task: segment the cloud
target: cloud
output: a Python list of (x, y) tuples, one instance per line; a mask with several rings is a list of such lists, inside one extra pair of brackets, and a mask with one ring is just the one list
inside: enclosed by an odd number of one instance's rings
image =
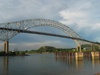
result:
[[(100, 1), (96, 0), (95, 1), (93, 0), (10, 0), (4, 1), (6, 0), (0, 0), (0, 23), (10, 22), (23, 20), (30, 19), (41, 18), (45, 19), (49, 19), (53, 20), (58, 21), (66, 25), (72, 29), (82, 37), (88, 40), (92, 40), (93, 41), (98, 40), (99, 36), (98, 32), (100, 31), (99, 29), (100, 25)], [(35, 49), (36, 49), (41, 46), (40, 45), (39, 43), (43, 44), (42, 43), (44, 42), (45, 43), (49, 41), (59, 41), (63, 44), (58, 43), (58, 44), (54, 46), (65, 47), (65, 49), (67, 44), (65, 42), (67, 41), (64, 39), (57, 38), (55, 39), (50, 37), (37, 35), (23, 34), (19, 34), (17, 35), (11, 39), (10, 38), (10, 43), (14, 43), (12, 44), (13, 48), (12, 46), (13, 50), (15, 46), (16, 46), (20, 49), (33, 49), (31, 48), (33, 47), (29, 46), (32, 42), (33, 44)], [(55, 29), (51, 28), (48, 29), (44, 27), (45, 31), (49, 32), (50, 31), (54, 33), (64, 34), (65, 36), (65, 34)], [(34, 28), (31, 30), (42, 30), (41, 26), (40, 28)], [(27, 46), (23, 45), (21, 45), (22, 44), (25, 44), (23, 43), (28, 43)], [(37, 46), (34, 45), (35, 42)], [(71, 45), (67, 45), (71, 47), (72, 47)], [(70, 43), (70, 41), (66, 42), (69, 43)], [(52, 45), (50, 42), (49, 45)], [(73, 46), (74, 47), (75, 47), (75, 43)], [(72, 41), (71, 44), (73, 43)], [(17, 45), (18, 44), (20, 44), (20, 45)]]
[[(65, 22), (65, 24), (69, 25), (69, 24), (73, 24), (75, 22), (79, 23), (80, 22), (84, 23), (82, 22), (83, 21), (82, 18), (86, 17), (86, 13), (83, 12), (75, 11), (74, 12), (69, 10), (64, 10), (59, 12), (60, 14), (63, 17), (63, 19), (67, 20), (67, 21), (61, 21), (61, 22)], [(80, 20), (79, 19), (80, 19)], [(78, 20), (79, 20), (79, 21)]]
[[(75, 0), (71, 0), (66, 4), (68, 5), (68, 9), (63, 10), (59, 12), (60, 16), (64, 19), (60, 20), (61, 23), (63, 23), (71, 28), (82, 37), (86, 39), (88, 39), (94, 41), (95, 36), (97, 36), (99, 34), (97, 33), (99, 30), (99, 25), (100, 21), (99, 23), (100, 18), (100, 14), (97, 12), (100, 12), (99, 8), (100, 8), (98, 5), (99, 5), (100, 1), (98, 1), (90, 0), (92, 1), (88, 0), (89, 1), (85, 0), (80, 0), (82, 1), (78, 0), (74, 1)], [(95, 35), (94, 37), (93, 35), (95, 34)]]
[(11, 22), (13, 21), (17, 21), (27, 19), (41, 18), (50, 19), (60, 19), (58, 11), (60, 11), (66, 8), (67, 8), (67, 6), (63, 1), (59, 0), (54, 1), (48, 0), (50, 1), (44, 0), (40, 1), (42, 0), (16, 0), (18, 1), (14, 0), (9, 0), (7, 1), (2, 1), (0, 4), (2, 4), (0, 8), (1, 9), (0, 14), (1, 14), (0, 16), (1, 16), (0, 20), (1, 24), (2, 22), (6, 22), (11, 21)]
[(100, 31), (100, 23), (97, 23), (91, 27), (92, 30), (96, 30)]
[(100, 35), (96, 36), (94, 38), (95, 43), (96, 42), (100, 42)]
[[(74, 1), (73, 2), (71, 1), (71, 2), (69, 2), (68, 4), (72, 4), (72, 5), (68, 5), (69, 7), (68, 9), (66, 9), (59, 12), (60, 16), (63, 17), (64, 20), (59, 21), (65, 24), (67, 24), (69, 26), (69, 25), (72, 25), (74, 24), (77, 23), (78, 27), (84, 26), (83, 24), (86, 24), (87, 21), (88, 21), (88, 18), (87, 17), (88, 17), (88, 13), (85, 10), (90, 8), (91, 5), (91, 3), (88, 2), (82, 3), (82, 2), (77, 0), (77, 1), (75, 1), (75, 3), (73, 3)], [(72, 3), (73, 3), (73, 4)], [(84, 10), (83, 10), (84, 9)]]

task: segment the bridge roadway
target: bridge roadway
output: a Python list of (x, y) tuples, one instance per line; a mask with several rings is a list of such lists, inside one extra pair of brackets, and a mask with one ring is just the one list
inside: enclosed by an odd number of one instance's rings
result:
[(33, 31), (25, 30), (14, 29), (8, 28), (4, 28), (0, 27), (1, 30), (5, 30), (14, 31), (18, 31), (19, 34), (20, 32), (23, 33), (28, 33), (35, 34), (44, 35), (57, 37), (66, 38), (75, 40), (79, 40), (87, 42), (94, 44), (100, 45), (100, 43), (98, 43), (90, 41), (83, 39), (73, 37), (61, 35), (48, 33), (42, 32)]
[[(55, 34), (48, 33), (42, 32), (32, 31), (26, 30), (14, 29), (10, 28), (6, 28), (0, 27), (0, 30), (15, 31), (17, 31), (19, 33), (24, 33), (37, 34), (41, 35), (52, 36), (57, 37), (66, 38), (70, 39), (83, 41), (88, 42), (92, 44), (91, 47), (92, 50), (92, 45), (96, 45), (100, 46), (100, 43), (98, 43), (90, 41), (84, 39), (78, 38), (67, 36)], [(7, 54), (9, 50), (9, 45), (8, 47), (9, 43), (9, 41), (5, 41), (7, 42), (4, 42), (4, 50)], [(81, 45), (77, 46), (77, 50), (78, 52), (78, 47), (81, 53), (81, 46), (79, 46)]]

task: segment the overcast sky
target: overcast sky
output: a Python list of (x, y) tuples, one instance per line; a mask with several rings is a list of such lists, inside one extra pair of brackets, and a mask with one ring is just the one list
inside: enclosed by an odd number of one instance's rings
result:
[[(49, 19), (57, 21), (62, 23), (66, 25), (72, 29), (79, 35), (83, 38), (88, 40), (96, 42), (100, 42), (100, 33), (99, 35), (100, 29), (100, 0), (0, 0), (0, 23), (12, 22), (17, 21), (31, 19), (40, 19), (38, 18), (45, 19)], [(60, 48), (71, 48), (71, 47), (75, 48), (76, 46), (76, 45), (73, 41), (73, 40), (61, 38), (45, 36), (29, 34), (20, 33), (9, 40), (10, 44), (10, 50), (14, 50), (16, 49), (21, 50), (25, 50), (38, 49), (39, 47), (47, 45), (48, 46), (52, 46)], [(47, 31), (47, 32), (63, 34), (66, 35), (65, 33), (55, 28), (49, 27), (35, 27), (37, 28), (32, 28), (32, 30)], [(3, 41), (1, 41), (0, 44), (0, 48), (2, 51), (3, 47)]]

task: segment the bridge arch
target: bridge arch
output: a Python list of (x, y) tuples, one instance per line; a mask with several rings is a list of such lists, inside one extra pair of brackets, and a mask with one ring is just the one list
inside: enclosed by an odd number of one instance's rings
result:
[[(57, 28), (61, 30), (67, 34), (68, 36), (72, 37), (81, 38), (79, 35), (70, 28), (67, 26), (59, 22), (51, 20), (45, 19), (28, 19), (30, 20), (26, 20), (14, 22), (4, 23), (0, 24), (0, 27), (10, 28), (23, 30), (27, 30), (34, 27), (43, 26), (49, 26)], [(0, 36), (0, 40), (4, 40), (2, 41), (8, 40), (15, 36), (16, 35), (20, 33), (16, 31), (2, 30), (0, 30), (0, 35), (3, 35), (1, 36)], [(82, 41), (77, 40), (74, 40), (77, 45), (81, 45), (87, 43)]]

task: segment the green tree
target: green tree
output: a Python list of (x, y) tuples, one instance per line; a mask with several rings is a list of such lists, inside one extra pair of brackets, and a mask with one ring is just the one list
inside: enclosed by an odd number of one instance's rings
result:
[(25, 55), (25, 52), (21, 52), (23, 51), (19, 52), (19, 55)]
[(15, 52), (9, 51), (8, 54), (11, 55), (15, 55)]
[(28, 53), (28, 50), (26, 50), (25, 53)]
[(19, 54), (18, 50), (16, 53), (15, 51), (15, 55), (19, 55)]
[(4, 55), (6, 53), (4, 51), (0, 51), (0, 55)]

